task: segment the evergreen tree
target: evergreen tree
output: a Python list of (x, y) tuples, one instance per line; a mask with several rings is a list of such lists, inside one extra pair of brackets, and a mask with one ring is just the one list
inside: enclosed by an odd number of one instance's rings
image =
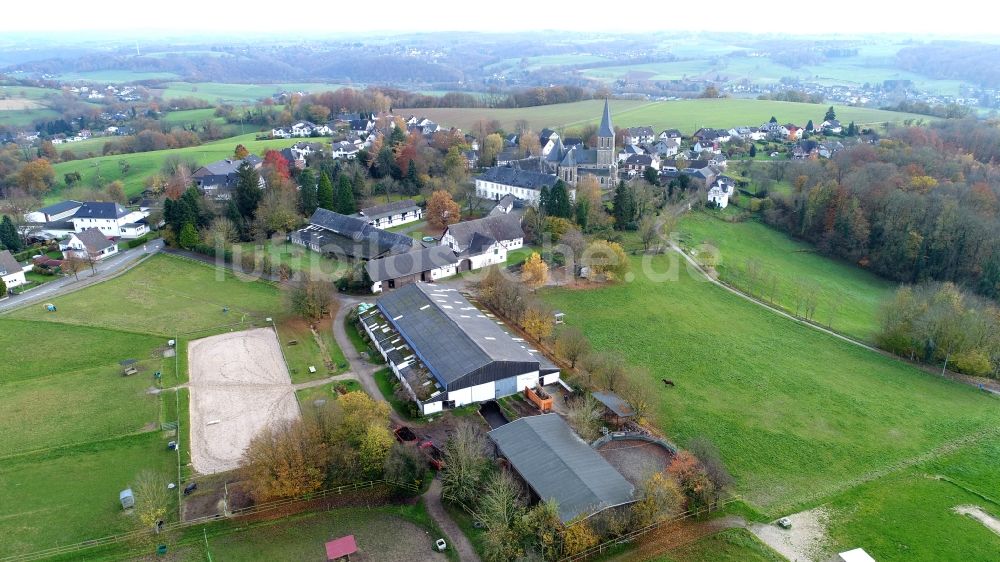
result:
[(202, 196), (198, 189), (194, 187), (189, 187), (184, 193), (178, 201), (180, 210), (179, 217), (180, 222), (178, 228), (185, 222), (191, 222), (197, 228), (206, 227), (211, 221), (213, 213), (204, 206)]
[(769, 123), (771, 123), (773, 124), (778, 122), (775, 116), (771, 116)]
[(13, 222), (9, 216), (4, 215), (0, 224), (0, 246), (4, 247), (13, 253), (17, 253), (23, 249), (23, 244), (21, 239)]
[(590, 201), (582, 198), (577, 201), (575, 212), (575, 220), (581, 230), (586, 230), (589, 221)]
[(317, 206), (317, 184), (315, 176), (311, 170), (307, 168), (300, 173), (299, 180), (300, 185), (299, 200), (299, 206), (302, 213), (307, 216), (311, 215), (315, 210)]
[(567, 219), (572, 217), (572, 206), (566, 184), (561, 180), (557, 180), (548, 194), (546, 207), (545, 211), (547, 215)]
[(620, 181), (618, 186), (615, 191), (613, 205), (613, 211), (615, 222), (615, 227), (620, 230), (632, 230), (636, 229), (635, 218), (636, 209), (631, 190), (627, 187), (624, 181)]
[(539, 197), (538, 208), (543, 215), (548, 213), (549, 205), (550, 194), (550, 190), (548, 186), (543, 186), (540, 191)]
[(851, 121), (847, 129), (847, 136), (855, 136), (859, 133), (857, 127), (853, 121)]
[(645, 181), (654, 186), (659, 186), (659, 173), (656, 169), (651, 166), (647, 166), (644, 170), (643, 175)]
[(232, 223), (236, 229), (239, 237), (242, 240), (246, 240), (249, 238), (247, 235), (246, 221), (240, 213), (235, 201), (230, 200), (227, 207), (226, 216)]
[(234, 197), (238, 209), (243, 217), (248, 220), (252, 219), (263, 195), (260, 185), (260, 177), (257, 171), (253, 167), (245, 163), (238, 168), (237, 175), (238, 173)]
[(751, 143), (749, 153), (750, 158), (755, 158), (757, 153), (756, 145)]
[(317, 204), (319, 208), (321, 208), (333, 211), (334, 210), (334, 191), (328, 175), (325, 172), (321, 174), (318, 184), (317, 195)]
[(352, 190), (356, 199), (361, 198), (365, 195), (366, 182), (365, 175), (361, 170), (361, 168), (356, 166), (352, 181)]
[(422, 187), (413, 161), (411, 160), (408, 165), (408, 167), (405, 182), (411, 193), (418, 193)]
[(389, 138), (390, 143), (389, 144), (394, 147), (406, 141), (406, 133), (402, 127), (397, 126), (392, 128)]
[(814, 124), (812, 119), (809, 119), (805, 128), (806, 131), (810, 132), (814, 131)]
[(180, 246), (186, 249), (192, 249), (201, 242), (196, 228), (193, 223), (186, 222), (181, 229), (178, 241)]
[(830, 106), (826, 112), (823, 120), (830, 121), (836, 120), (836, 114), (834, 110), (833, 106)]
[(353, 193), (351, 180), (346, 174), (342, 174), (339, 178), (338, 184), (334, 199), (337, 212), (347, 215), (353, 214), (357, 210)]

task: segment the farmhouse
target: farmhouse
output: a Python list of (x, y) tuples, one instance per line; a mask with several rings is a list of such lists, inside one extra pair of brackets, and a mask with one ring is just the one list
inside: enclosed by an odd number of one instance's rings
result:
[[(250, 155), (243, 159), (226, 159), (207, 164), (193, 173), (192, 178), (196, 185), (203, 193), (216, 199), (230, 199), (232, 190), (236, 187), (238, 177), (238, 170), (243, 163), (248, 163), (254, 170), (260, 170), (264, 160), (255, 155)], [(266, 187), (266, 183), (263, 177), (259, 177), (260, 188)]]
[(459, 272), (505, 262), (507, 252), (523, 246), (524, 233), (520, 225), (520, 217), (514, 214), (492, 214), (483, 218), (450, 225), (442, 236), (441, 245), (450, 247), (460, 257)]
[(484, 199), (495, 200), (511, 195), (519, 199), (537, 205), (540, 198), (540, 194), (543, 187), (551, 188), (558, 179), (555, 175), (544, 173), (522, 170), (505, 166), (497, 166), (489, 169), (475, 178), (475, 186), (477, 196)]
[(379, 228), (388, 228), (420, 220), (424, 211), (411, 199), (405, 199), (385, 204), (363, 208), (360, 212), (360, 217), (365, 220), (372, 226)]
[(63, 254), (64, 258), (75, 257), (86, 260), (100, 261), (119, 252), (117, 243), (111, 240), (96, 228), (90, 228), (85, 230), (71, 234), (67, 240), (60, 244), (60, 248)]
[(74, 225), (74, 230), (78, 233), (88, 229), (97, 229), (107, 237), (117, 237), (131, 239), (141, 237), (149, 231), (145, 219), (149, 212), (135, 211), (129, 211), (117, 203), (109, 202), (86, 202), (81, 205), (69, 220)]
[(634, 486), (630, 483), (597, 452), (578, 436), (558, 414), (544, 414), (520, 418), (489, 432), (488, 436), (495, 446), (498, 455), (506, 458), (530, 489), (533, 499), (541, 501), (556, 500), (560, 519), (564, 523), (586, 519), (607, 509), (623, 506), (636, 501)]
[(397, 377), (425, 415), (471, 403), (484, 401), (511, 395), (540, 384), (551, 384), (559, 380), (559, 369), (540, 353), (502, 329), (495, 320), (475, 307), (457, 289), (416, 282), (378, 298), (377, 305), (359, 315), (364, 328)]
[(309, 225), (289, 235), (289, 242), (307, 247), (315, 251), (340, 257), (367, 260), (407, 252), (413, 249), (415, 241), (408, 236), (390, 232), (371, 226), (366, 220), (333, 212), (319, 207), (309, 220)]
[(82, 202), (71, 200), (68, 200), (44, 207), (36, 211), (25, 214), (25, 220), (32, 223), (45, 223), (65, 221), (72, 217), (83, 204)]
[[(8, 290), (26, 283), (25, 274), (22, 267), (14, 258), (9, 250), (2, 250), (0, 253), (0, 278)], [(6, 295), (0, 294), (0, 298)]]
[(401, 254), (392, 255), (368, 261), (364, 266), (371, 282), (371, 292), (376, 293), (401, 287), (414, 282), (429, 282), (456, 274), (458, 258), (450, 248), (443, 246), (432, 246)]

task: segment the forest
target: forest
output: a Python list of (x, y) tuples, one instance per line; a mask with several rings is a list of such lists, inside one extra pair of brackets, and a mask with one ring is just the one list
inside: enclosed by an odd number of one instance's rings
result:
[(897, 53), (898, 64), (901, 68), (917, 73), (940, 79), (963, 80), (986, 87), (1000, 87), (1000, 45), (967, 42), (939, 41), (931, 43), (904, 48)]

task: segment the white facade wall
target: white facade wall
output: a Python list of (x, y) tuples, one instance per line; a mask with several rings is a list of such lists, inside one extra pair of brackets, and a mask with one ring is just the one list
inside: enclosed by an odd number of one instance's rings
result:
[(500, 244), (496, 244), (491, 248), (481, 254), (469, 257), (470, 263), (470, 269), (474, 270), (493, 265), (506, 263), (507, 259), (507, 249)]
[(533, 388), (538, 385), (539, 379), (539, 371), (534, 371), (517, 376), (517, 384), (516, 388), (517, 392), (523, 392), (525, 388)]
[(542, 382), (543, 386), (556, 383), (560, 378), (560, 372), (555, 372), (557, 373), (548, 374), (542, 377)]
[(398, 213), (387, 217), (383, 217), (373, 220), (369, 220), (369, 224), (372, 226), (383, 229), (392, 227), (417, 221), (421, 219), (423, 213), (422, 209), (417, 209), (417, 210), (404, 213)]
[(429, 415), (435, 413), (441, 412), (443, 407), (443, 401), (435, 401), (437, 402), (432, 402), (422, 405), (422, 411), (423, 415)]
[[(472, 402), (471, 386), (466, 388), (448, 392), (448, 400), (453, 400), (456, 408)], [(489, 397), (493, 399), (493, 396)]]
[[(26, 277), (24, 271), (20, 271), (18, 272), (9, 274), (2, 277), (3, 280), (6, 287), (9, 289), (22, 285), (26, 283)], [(0, 294), (0, 297), (6, 296), (1, 294)]]
[(435, 280), (455, 275), (457, 272), (457, 264), (451, 264), (449, 265), (434, 269), (430, 271), (430, 276), (432, 280)]
[(471, 401), (474, 402), (488, 401), (494, 398), (496, 393), (495, 382), (490, 382), (474, 386), (469, 389), (471, 394)]

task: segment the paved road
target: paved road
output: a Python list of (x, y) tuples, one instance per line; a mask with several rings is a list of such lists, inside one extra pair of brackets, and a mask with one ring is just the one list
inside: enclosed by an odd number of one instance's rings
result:
[(115, 255), (100, 262), (96, 265), (96, 275), (89, 268), (80, 272), (78, 280), (75, 276), (61, 277), (20, 295), (16, 295), (0, 302), (0, 313), (4, 312), (30, 304), (40, 302), (62, 294), (68, 293), (111, 278), (125, 271), (138, 264), (143, 258), (160, 251), (163, 247), (163, 241), (158, 239), (136, 248), (122, 251)]

